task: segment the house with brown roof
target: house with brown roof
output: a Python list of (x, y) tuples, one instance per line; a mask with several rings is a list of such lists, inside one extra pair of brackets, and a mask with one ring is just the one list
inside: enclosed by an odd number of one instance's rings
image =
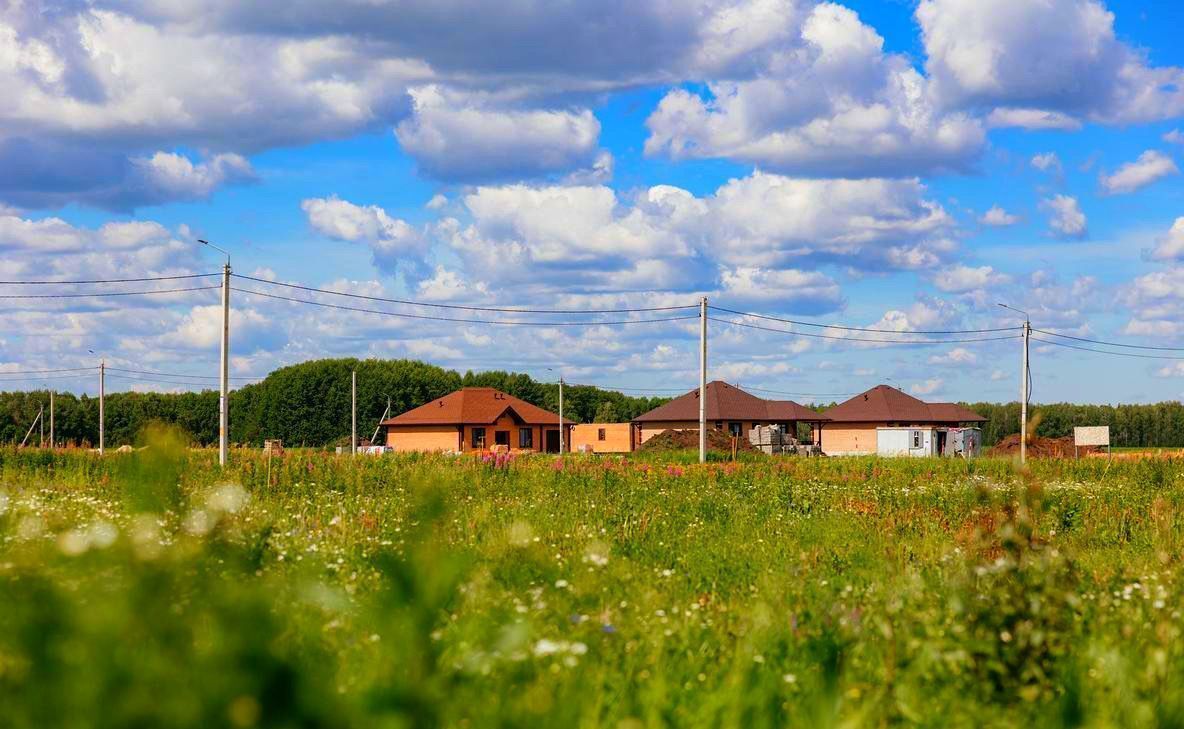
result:
[[(985, 422), (985, 417), (954, 403), (928, 403), (887, 385), (879, 385), (823, 412), (828, 419), (822, 433), (821, 448), (828, 455), (838, 455), (907, 453), (935, 455), (946, 453), (945, 440), (950, 430)], [(902, 447), (887, 443), (881, 444), (879, 440), (895, 439), (895, 434), (885, 432), (903, 429), (909, 430)]]
[(397, 451), (456, 452), (495, 450), (530, 452), (559, 452), (560, 438), (564, 438), (565, 449), (569, 446), (572, 421), (564, 419), (561, 427), (559, 416), (501, 391), (486, 387), (467, 387), (386, 420), (380, 424), (386, 431), (386, 444)]
[[(829, 418), (790, 400), (768, 400), (758, 397), (722, 381), (713, 381), (706, 385), (705, 395), (707, 427), (724, 430), (737, 437), (747, 438), (750, 431), (757, 426), (779, 425), (790, 435), (796, 434), (797, 423), (808, 423), (814, 432)], [(699, 390), (697, 388), (633, 419), (638, 445), (666, 430), (699, 430)]]

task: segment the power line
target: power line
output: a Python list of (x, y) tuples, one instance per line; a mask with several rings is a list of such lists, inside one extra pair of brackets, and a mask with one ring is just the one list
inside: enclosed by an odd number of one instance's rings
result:
[(52, 375), (25, 377), (15, 377), (11, 378), (5, 377), (0, 377), (0, 382), (38, 382), (48, 380), (72, 379), (93, 377), (97, 375), (97, 367), (93, 373), (74, 374)]
[(1128, 344), (1096, 340), (1064, 334), (1033, 328), (1032, 331), (1051, 336), (1061, 338), (1098, 345), (1127, 348), (1147, 350), (1166, 351), (1184, 351), (1184, 347), (1171, 347)]
[(217, 387), (216, 383), (211, 383), (187, 381), (169, 380), (141, 377), (142, 376), (116, 375), (107, 375), (108, 378), (133, 382), (175, 385), (180, 386), (201, 388), (212, 391)]
[(556, 327), (561, 326), (598, 326), (667, 322), (698, 319), (698, 315), (675, 317), (608, 321), (566, 322), (548, 322), (513, 320), (496, 320), (456, 318), (385, 311), (320, 302), (232, 287), (232, 291), (280, 300), (342, 310), (412, 319), (477, 324), (512, 326)]
[[(714, 317), (708, 317), (709, 321), (714, 321), (729, 324), (735, 326), (795, 336), (857, 342), (896, 344), (908, 345), (913, 344), (932, 344), (973, 343), (1008, 340), (1021, 338), (1023, 335), (1011, 335), (995, 337), (986, 337), (969, 339), (913, 340), (847, 337), (785, 330)], [(917, 332), (900, 332), (905, 335), (914, 334)]]
[[(137, 370), (120, 368), (109, 366), (105, 367), (108, 372), (118, 372), (147, 375), (183, 378), (209, 379), (218, 380), (220, 376), (208, 376), (177, 373)], [(257, 380), (262, 379), (266, 376), (233, 376), (228, 379), (241, 380)]]
[(743, 387), (742, 389), (774, 394), (786, 395), (800, 397), (850, 397), (857, 393), (814, 393), (792, 392), (756, 387)]
[[(578, 383), (569, 383), (565, 382), (565, 386), (570, 387), (589, 387), (606, 390), (625, 392), (655, 393), (666, 392), (689, 392), (688, 388), (644, 388), (622, 387), (600, 384)], [(691, 391), (698, 388), (690, 388)]]
[(217, 276), (221, 273), (205, 273), (203, 274), (192, 274), (168, 276), (109, 279), (69, 280), (51, 281), (47, 280), (29, 281), (0, 281), (0, 285), (47, 285), (102, 284), (159, 281), (188, 279)]
[(12, 374), (36, 374), (53, 373), (68, 372), (97, 371), (98, 366), (90, 367), (66, 368), (31, 370), (0, 370), (0, 376)]
[(176, 293), (220, 289), (220, 286), (205, 286), (203, 287), (193, 287), (144, 291), (99, 292), (81, 293), (33, 294), (6, 294), (0, 295), (0, 299), (56, 299), (79, 298), (117, 297)]
[[(824, 324), (790, 319), (736, 310), (715, 306), (709, 304), (707, 308), (736, 315), (744, 316), (779, 322), (820, 328), (877, 333), (893, 333), (889, 330), (863, 327), (856, 327), (833, 324)], [(983, 333), (992, 333), (1017, 330), (1022, 327), (1013, 325), (1012, 327), (954, 330), (920, 330), (900, 333), (917, 334), (940, 335)]]
[(1184, 356), (1154, 355), (1112, 351), (1079, 346), (1040, 338), (1034, 338), (1034, 341), (1055, 346), (1067, 348), (1082, 351), (1134, 358), (1166, 360), (1184, 360)]
[(592, 314), (631, 313), (696, 309), (697, 305), (603, 309), (532, 309), (512, 307), (496, 307), (450, 304), (381, 297), (328, 290), (303, 285), (280, 282), (245, 275), (232, 273), (234, 277), (275, 286), (279, 286), (316, 293), (395, 304), (458, 310), (526, 314)]

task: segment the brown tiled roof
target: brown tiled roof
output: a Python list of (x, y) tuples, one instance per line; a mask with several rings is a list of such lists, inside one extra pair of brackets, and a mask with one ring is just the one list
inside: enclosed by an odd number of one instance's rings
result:
[(954, 403), (926, 403), (895, 388), (885, 385), (879, 385), (829, 409), (824, 413), (834, 422), (872, 422), (939, 423), (979, 422), (987, 420), (976, 413)]
[[(386, 426), (423, 425), (481, 425), (492, 424), (508, 410), (512, 411), (522, 423), (530, 425), (556, 425), (559, 420), (558, 415), (493, 388), (470, 386), (381, 422)], [(564, 422), (570, 424), (574, 422), (565, 418)]]
[[(808, 421), (818, 421), (827, 420), (825, 416), (791, 401), (772, 401), (759, 398), (722, 381), (713, 381), (706, 385), (706, 416), (709, 420), (789, 421), (795, 420)], [(697, 421), (699, 417), (699, 391), (698, 388), (635, 418), (633, 422), (676, 421)]]

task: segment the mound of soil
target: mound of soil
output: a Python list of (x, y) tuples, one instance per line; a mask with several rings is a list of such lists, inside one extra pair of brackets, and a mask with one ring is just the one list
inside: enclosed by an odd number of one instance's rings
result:
[[(1030, 457), (1051, 458), (1073, 458), (1075, 453), (1073, 436), (1065, 436), (1057, 438), (1030, 436), (1028, 440), (1027, 453)], [(994, 456), (1009, 456), (1018, 455), (1020, 451), (1020, 434), (1013, 434), (1005, 438), (989, 450), (988, 454)], [(1092, 453), (1101, 452), (1099, 448), (1091, 446), (1083, 446), (1077, 449), (1077, 454), (1083, 457)]]
[[(699, 443), (699, 430), (666, 430), (650, 438), (639, 447), (638, 451), (655, 452), (665, 452), (698, 449)], [(707, 432), (707, 450), (727, 453), (731, 454), (732, 444), (732, 437), (727, 432), (710, 428)], [(741, 437), (736, 439), (737, 443), (737, 452), (760, 452), (745, 438)]]

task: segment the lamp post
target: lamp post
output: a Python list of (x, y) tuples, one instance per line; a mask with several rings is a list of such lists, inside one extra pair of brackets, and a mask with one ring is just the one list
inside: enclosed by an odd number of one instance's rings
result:
[(1027, 312), (1000, 302), (1000, 307), (1016, 312), (1024, 316), (1024, 321), (1022, 339), (1021, 393), (1021, 429), (1020, 458), (1021, 464), (1026, 464), (1027, 418), (1028, 401), (1030, 396), (1029, 387), (1030, 372), (1029, 367), (1029, 345), (1031, 329), (1030, 318)]
[(562, 374), (551, 368), (547, 368), (548, 371), (554, 372), (558, 375), (559, 395), (558, 393), (559, 437), (559, 453), (561, 456), (564, 452), (564, 431), (563, 408), (563, 390), (564, 382)]
[(229, 422), (228, 391), (229, 314), (230, 308), (230, 279), (231, 269), (229, 252), (207, 241), (198, 238), (198, 242), (220, 252), (227, 257), (223, 268), (221, 296), (222, 302), (222, 323), (219, 376), (220, 383), (219, 432), (219, 464), (223, 467), (227, 465), (228, 451), (228, 426)]

